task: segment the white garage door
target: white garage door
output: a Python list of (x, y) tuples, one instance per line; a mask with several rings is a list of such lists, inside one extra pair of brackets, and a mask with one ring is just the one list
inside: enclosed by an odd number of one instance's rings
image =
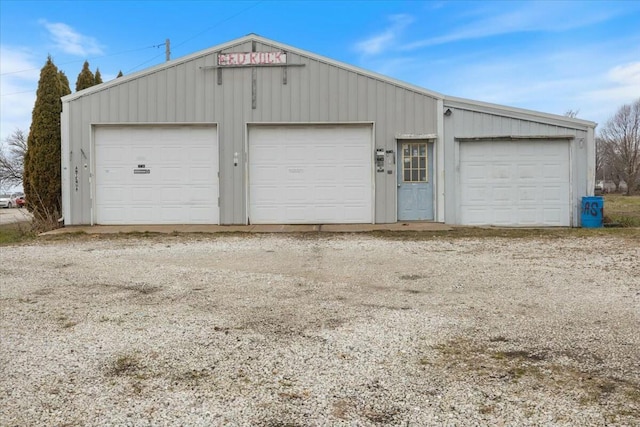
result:
[(218, 193), (218, 152), (216, 127), (210, 126), (133, 126), (96, 127), (94, 135), (96, 171), (95, 196), (96, 220), (97, 224), (219, 224)]
[(249, 130), (249, 221), (255, 224), (282, 224), (373, 223), (372, 144), (372, 125), (310, 126), (292, 126), (252, 126)]
[(460, 143), (460, 223), (466, 225), (535, 226), (570, 226), (570, 182), (569, 143), (564, 141), (471, 141)]

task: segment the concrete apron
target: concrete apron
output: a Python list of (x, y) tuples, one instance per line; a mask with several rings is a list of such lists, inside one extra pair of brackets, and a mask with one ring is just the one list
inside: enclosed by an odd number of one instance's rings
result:
[(47, 232), (41, 235), (53, 235), (83, 232), (89, 234), (146, 233), (222, 233), (229, 232), (252, 233), (293, 233), (316, 232), (341, 233), (351, 233), (377, 231), (449, 231), (454, 229), (446, 224), (431, 222), (400, 222), (389, 224), (331, 224), (275, 225), (194, 225), (182, 224), (160, 225), (107, 225), (85, 226), (68, 226)]

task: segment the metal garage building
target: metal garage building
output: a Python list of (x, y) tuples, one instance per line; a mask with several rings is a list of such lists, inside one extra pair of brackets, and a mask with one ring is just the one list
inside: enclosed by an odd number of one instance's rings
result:
[(244, 224), (391, 223), (399, 221), (421, 220), (470, 225), (541, 226), (577, 226), (581, 196), (591, 195), (594, 187), (595, 150), (593, 122), (445, 96), (254, 35), (248, 36), (63, 97), (62, 121), (62, 191), (64, 224)]

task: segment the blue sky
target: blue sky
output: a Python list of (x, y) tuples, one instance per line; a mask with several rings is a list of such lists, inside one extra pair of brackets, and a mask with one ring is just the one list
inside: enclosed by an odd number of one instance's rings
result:
[(173, 59), (252, 33), (392, 77), (445, 94), (563, 115), (568, 109), (579, 110), (578, 117), (604, 124), (619, 106), (640, 97), (640, 1), (445, 2), (397, 1), (237, 1), (231, 2), (185, 1), (57, 1), (0, 0), (0, 139), (4, 140), (16, 127), (28, 131), (40, 69), (50, 53), (57, 66), (68, 75), (73, 90), (84, 60), (88, 58), (92, 71), (99, 67), (105, 81), (113, 79), (120, 69), (127, 74), (164, 62), (164, 40), (170, 38)]

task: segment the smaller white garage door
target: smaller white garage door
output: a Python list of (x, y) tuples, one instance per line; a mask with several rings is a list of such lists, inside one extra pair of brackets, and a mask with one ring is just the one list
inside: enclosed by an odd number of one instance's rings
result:
[(373, 223), (372, 142), (372, 125), (332, 125), (304, 126), (288, 125), (284, 126), (252, 126), (249, 130), (249, 221), (254, 224), (286, 224)]
[(571, 217), (570, 202), (570, 184), (569, 141), (548, 141), (472, 141), (460, 143), (460, 211), (460, 223), (466, 225), (533, 226), (569, 226)]
[(219, 224), (218, 193), (218, 151), (216, 127), (195, 125), (175, 126), (129, 126), (96, 127), (94, 132), (96, 173), (95, 178), (95, 198), (96, 220), (97, 224)]

